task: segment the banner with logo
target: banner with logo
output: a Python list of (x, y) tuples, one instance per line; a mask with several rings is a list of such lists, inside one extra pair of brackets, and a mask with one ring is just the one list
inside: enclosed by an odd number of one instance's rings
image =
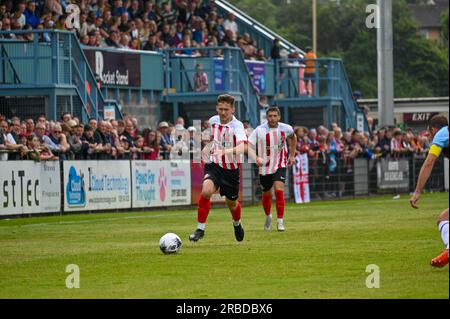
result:
[(4, 161), (0, 163), (0, 185), (2, 189), (0, 191), (0, 215), (11, 215), (24, 214), (43, 213), (60, 212), (61, 206), (60, 173), (60, 164), (58, 161), (54, 162), (44, 162), (38, 163), (30, 161), (14, 161), (8, 162)]
[(119, 209), (131, 208), (131, 186), (130, 165), (130, 161), (64, 161), (63, 175), (64, 191), (64, 211), (81, 211)]
[(265, 63), (264, 62), (256, 61), (246, 61), (246, 63), (249, 69), (249, 72), (251, 76), (253, 81), (253, 85), (256, 87), (260, 94), (261, 94), (265, 93), (266, 89), (265, 67)]
[(377, 165), (377, 174), (378, 188), (383, 189), (409, 189), (409, 161), (406, 159), (400, 159), (396, 160), (390, 159), (379, 159)]
[(115, 52), (103, 50), (97, 50), (83, 49), (89, 64), (94, 73), (100, 76), (101, 85), (123, 86), (130, 87), (138, 87), (141, 85), (140, 62), (140, 54), (125, 52)]
[(186, 205), (190, 205), (191, 201), (191, 190), (190, 161), (131, 161), (132, 175), (133, 196), (132, 203), (133, 208), (157, 207)]
[(294, 190), (295, 200), (297, 204), (308, 203), (310, 202), (309, 174), (309, 169), (308, 156), (305, 152), (305, 154), (298, 154), (295, 159), (295, 163), (293, 166), (293, 174)]

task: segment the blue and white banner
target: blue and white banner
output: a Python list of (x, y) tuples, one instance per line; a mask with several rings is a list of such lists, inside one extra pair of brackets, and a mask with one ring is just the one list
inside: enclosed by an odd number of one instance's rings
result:
[(64, 196), (64, 211), (87, 211), (131, 208), (131, 186), (130, 165), (130, 161), (65, 161), (63, 170)]
[(191, 188), (190, 161), (131, 161), (132, 175), (133, 199), (133, 208), (158, 207), (170, 206), (187, 205), (191, 204)]
[(41, 162), (37, 163), (32, 161), (2, 161), (0, 164), (0, 215), (12, 215), (42, 213), (60, 212), (61, 208), (60, 169), (60, 164), (58, 161), (54, 162)]

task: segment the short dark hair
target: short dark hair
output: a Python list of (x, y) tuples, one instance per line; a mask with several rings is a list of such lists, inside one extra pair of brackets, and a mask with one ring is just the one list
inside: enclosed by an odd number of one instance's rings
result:
[(278, 113), (279, 116), (281, 116), (281, 112), (279, 108), (274, 106), (275, 107), (269, 107), (266, 111), (266, 115), (267, 117), (270, 112), (274, 112)]
[(221, 94), (223, 95), (219, 95), (219, 97), (217, 99), (217, 104), (222, 103), (227, 103), (231, 105), (233, 108), (235, 105), (235, 99), (232, 95), (226, 94)]
[(446, 126), (448, 126), (448, 120), (445, 116), (441, 115), (434, 115), (430, 120), (428, 125), (429, 129), (434, 128), (440, 129)]

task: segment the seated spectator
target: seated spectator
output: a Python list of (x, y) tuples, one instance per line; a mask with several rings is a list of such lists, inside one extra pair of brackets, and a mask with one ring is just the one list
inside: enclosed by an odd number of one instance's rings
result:
[(196, 72), (194, 76), (194, 83), (195, 87), (194, 88), (195, 92), (208, 92), (209, 88), (208, 76), (204, 71), (203, 73), (203, 68), (202, 64), (197, 64), (196, 68)]
[(36, 4), (34, 1), (30, 0), (27, 2), (27, 6), (25, 12), (24, 10), (24, 14), (26, 19), (26, 24), (30, 25), (32, 28), (36, 28), (40, 23), (40, 19), (39, 18), (36, 14)]

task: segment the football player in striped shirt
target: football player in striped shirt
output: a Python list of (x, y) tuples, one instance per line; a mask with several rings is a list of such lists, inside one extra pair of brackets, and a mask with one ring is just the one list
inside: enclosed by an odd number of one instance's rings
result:
[[(446, 117), (440, 115), (436, 115), (429, 121), (429, 130), (433, 139), (432, 145), (430, 149), (427, 157), (421, 169), (417, 182), (415, 191), (410, 200), (411, 207), (418, 209), (417, 203), (436, 162), (436, 161), (442, 153), (445, 157), (449, 158), (449, 134), (448, 121)], [(434, 267), (443, 267), (447, 265), (449, 260), (449, 209), (447, 208), (439, 215), (437, 223), (439, 231), (440, 231), (442, 240), (446, 249), (437, 257), (431, 260), (430, 264)]]
[(262, 204), (264, 208), (266, 219), (264, 227), (265, 230), (271, 230), (272, 218), (271, 212), (272, 200), (272, 190), (275, 189), (276, 206), (277, 216), (277, 227), (278, 231), (284, 231), (285, 227), (283, 222), (285, 206), (284, 188), (286, 180), (286, 167), (291, 166), (295, 163), (295, 159), (297, 139), (293, 129), (290, 125), (281, 122), (281, 113), (278, 107), (270, 107), (266, 112), (267, 118), (267, 122), (257, 127), (253, 132), (249, 138), (248, 144), (248, 153), (250, 158), (255, 159), (256, 163), (259, 167), (260, 182), (262, 189)]
[(204, 147), (202, 153), (205, 164), (202, 192), (198, 204), (198, 223), (196, 231), (188, 239), (192, 241), (197, 241), (204, 236), (206, 222), (210, 209), (210, 197), (218, 190), (220, 190), (220, 195), (226, 197), (226, 203), (232, 215), (234, 230), (237, 241), (242, 241), (244, 238), (244, 230), (241, 224), (241, 205), (238, 201), (240, 180), (239, 166), (242, 162), (242, 155), (245, 153), (247, 140), (243, 124), (234, 117), (235, 107), (235, 100), (233, 96), (225, 94), (218, 97), (216, 109), (218, 114), (209, 120), (211, 136), (210, 143)]

